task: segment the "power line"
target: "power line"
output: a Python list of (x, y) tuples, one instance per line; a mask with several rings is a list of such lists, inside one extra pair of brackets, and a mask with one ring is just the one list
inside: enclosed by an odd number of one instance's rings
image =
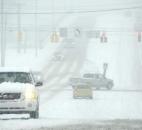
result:
[[(47, 12), (21, 12), (21, 14), (50, 14), (48, 15), (57, 14), (79, 14), (90, 13), (109, 12), (118, 11), (131, 10), (138, 9), (142, 9), (142, 6), (135, 6), (131, 7), (127, 7), (119, 8), (105, 9), (91, 10), (87, 10), (81, 11), (83, 10), (75, 11), (71, 10), (73, 11), (61, 11)], [(3, 15), (4, 14), (17, 14), (17, 12), (3, 12)], [(2, 14), (2, 13), (1, 11), (0, 14)]]
[[(122, 29), (124, 28), (109, 28), (101, 27), (97, 27), (97, 28), (90, 30), (87, 29), (88, 30), (84, 29), (86, 30), (83, 30), (83, 32), (94, 31), (104, 31), (105, 30), (107, 32), (135, 32), (135, 29), (131, 28), (133, 29), (128, 28)], [(42, 31), (46, 31), (49, 32), (53, 30), (53, 29), (51, 26), (49, 29), (49, 26), (45, 27), (47, 26), (43, 27), (40, 28), (39, 26), (37, 29), (38, 32)], [(35, 31), (35, 28), (33, 27), (22, 27), (21, 30), (24, 31)], [(17, 27), (7, 27), (6, 31), (17, 31)]]

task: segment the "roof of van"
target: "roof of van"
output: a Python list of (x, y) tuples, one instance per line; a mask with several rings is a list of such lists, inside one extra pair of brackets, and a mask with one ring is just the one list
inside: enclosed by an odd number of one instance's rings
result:
[(32, 71), (28, 68), (18, 67), (0, 67), (0, 72), (29, 72)]

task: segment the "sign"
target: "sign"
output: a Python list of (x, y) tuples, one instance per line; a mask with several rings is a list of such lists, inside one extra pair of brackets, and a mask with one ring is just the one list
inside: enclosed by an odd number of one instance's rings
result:
[(81, 30), (79, 28), (75, 28), (74, 31), (74, 36), (76, 37), (80, 37), (81, 35)]
[(61, 37), (67, 37), (68, 33), (68, 29), (66, 28), (60, 28), (59, 32)]
[(87, 33), (86, 34), (88, 38), (99, 38), (100, 36), (100, 31), (87, 31)]
[(104, 78), (106, 76), (106, 72), (108, 67), (108, 63), (104, 63), (103, 66), (104, 73), (103, 71)]

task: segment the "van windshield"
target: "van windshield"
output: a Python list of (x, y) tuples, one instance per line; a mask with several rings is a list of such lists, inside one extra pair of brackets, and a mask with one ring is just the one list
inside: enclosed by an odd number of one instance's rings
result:
[(30, 74), (25, 72), (1, 72), (0, 75), (0, 83), (7, 82), (12, 82), (27, 83), (32, 83), (32, 79), (30, 78)]

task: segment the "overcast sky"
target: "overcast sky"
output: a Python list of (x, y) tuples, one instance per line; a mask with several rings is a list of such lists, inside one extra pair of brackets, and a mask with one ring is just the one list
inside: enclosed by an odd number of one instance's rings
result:
[(5, 11), (17, 11), (17, 3), (21, 3), (21, 10), (28, 11), (34, 11), (35, 9), (35, 4), (37, 1), (37, 5), (38, 11), (51, 11), (56, 10), (60, 11), (65, 10), (89, 10), (104, 9), (117, 8), (124, 7), (122, 8), (127, 7), (142, 6), (142, 1), (140, 0), (4, 0), (4, 7)]

